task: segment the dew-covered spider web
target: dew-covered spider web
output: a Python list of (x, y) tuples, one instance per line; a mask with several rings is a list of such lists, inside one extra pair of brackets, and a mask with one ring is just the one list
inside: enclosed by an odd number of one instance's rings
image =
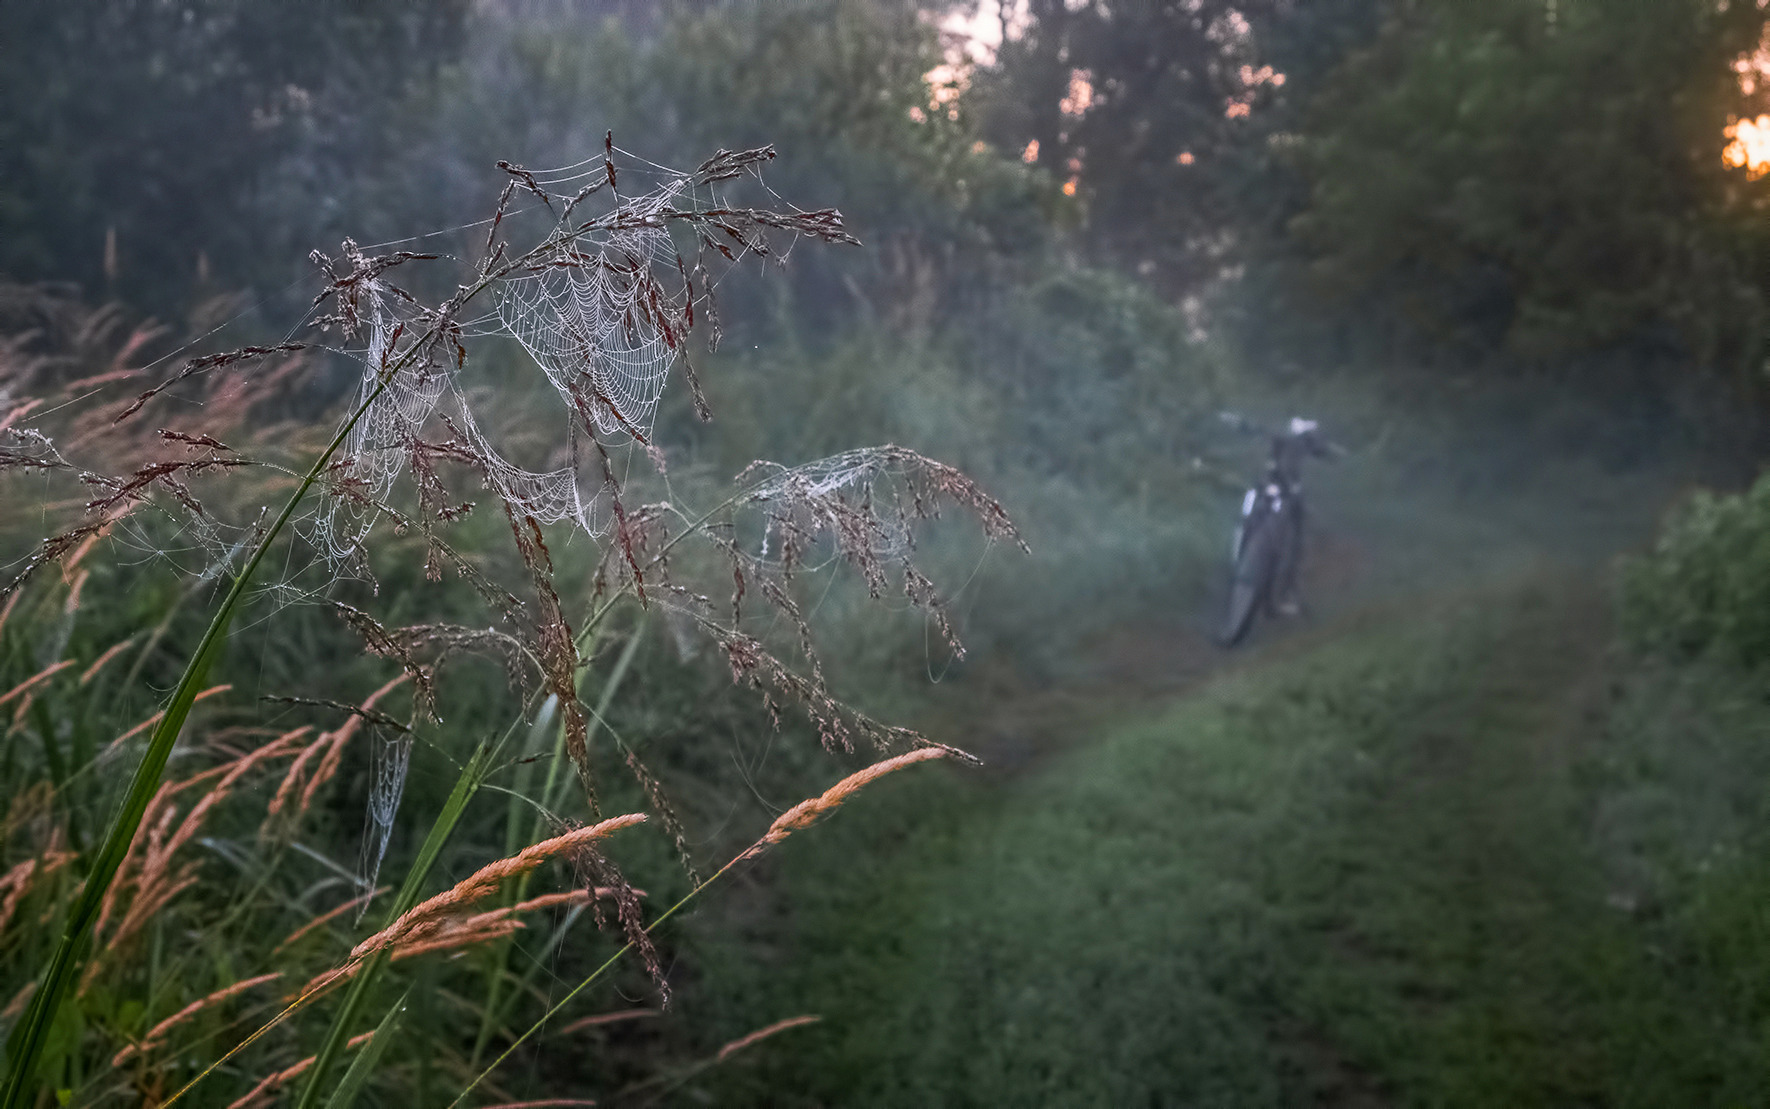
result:
[(756, 557), (763, 562), (782, 557), (800, 535), (823, 534), (840, 549), (869, 560), (887, 561), (901, 558), (915, 547), (914, 524), (931, 507), (934, 491), (928, 460), (902, 449), (888, 446), (854, 449), (789, 468), (773, 463), (756, 463), (744, 477), (756, 480), (739, 503), (760, 508), (764, 525)]
[[(354, 306), (360, 321), (359, 376), (354, 409), (363, 408), (328, 476), (328, 494), (310, 525), (311, 540), (333, 572), (362, 562), (370, 533), (391, 507), (398, 486), (426, 438), (447, 441), (512, 513), (545, 524), (568, 522), (595, 539), (607, 534), (612, 514), (605, 470), (581, 473), (584, 449), (650, 440), (659, 402), (693, 312), (689, 276), (664, 221), (668, 210), (695, 199), (696, 179), (669, 170), (655, 176), (650, 192), (614, 194), (613, 209), (594, 231), (565, 235), (571, 212), (559, 190), (579, 190), (577, 179), (608, 172), (612, 196), (613, 174), (599, 159), (591, 171), (530, 178), (564, 208), (552, 235), (488, 289), (492, 310), (464, 322), (452, 342), (419, 349), (413, 336), (435, 329), (405, 294), (380, 277), (365, 280)], [(526, 351), (566, 408), (569, 463), (553, 469), (531, 470), (513, 462), (481, 426), (461, 376), (466, 359), (461, 340), (496, 335), (510, 336)], [(412, 738), (375, 737), (358, 873), (365, 889), (372, 889), (389, 843), (409, 764)], [(680, 278), (680, 288), (666, 291), (659, 277)]]
[(631, 224), (609, 232), (598, 242), (565, 244), (524, 275), (509, 278), (497, 288), (497, 309), (503, 327), (525, 347), (568, 406), (587, 396), (592, 405), (588, 414), (603, 435), (649, 434), (675, 351), (660, 326), (663, 308), (655, 272), (672, 264), (677, 252), (660, 214), (676, 200), (688, 181), (680, 177), (636, 201), (626, 202)]
[[(721, 150), (688, 174), (637, 159), (618, 168), (611, 135), (598, 156), (547, 172), (498, 163), (509, 179), (492, 218), (365, 249), (346, 239), (338, 258), (313, 254), (325, 277), (307, 315), (277, 344), (191, 358), (162, 382), (89, 427), (70, 422), (67, 450), (102, 440), (137, 412), (183, 381), (177, 402), (238, 423), (156, 431), (155, 454), (120, 476), (84, 472), (37, 428), (0, 426), (0, 466), (67, 471), (98, 490), (85, 523), (45, 541), (15, 581), (65, 556), (74, 559), (108, 533), (144, 560), (165, 559), (201, 584), (239, 566), (266, 615), (285, 604), (324, 601), (343, 609), (340, 583), (366, 574), (371, 533), (382, 522), (422, 527), (429, 561), (441, 549), (515, 631), (495, 634), (515, 646), (512, 682), (525, 664), (569, 687), (579, 663), (550, 578), (553, 566), (535, 525), (568, 523), (603, 546), (617, 520), (631, 585), (644, 599), (638, 553), (686, 515), (673, 503), (623, 506), (615, 447), (652, 446), (653, 430), (667, 378), (703, 305), (716, 343), (712, 293), (719, 277), (748, 256), (785, 257), (799, 238), (854, 244), (835, 209), (808, 211), (783, 202), (760, 178), (773, 149)], [(886, 447), (767, 474), (749, 491), (749, 506), (761, 509), (760, 555), (747, 555), (735, 539), (709, 540), (744, 569), (785, 577), (811, 553), (844, 557), (877, 578), (881, 562), (908, 554), (910, 523), (924, 513), (927, 493), (960, 488), (906, 451)], [(246, 424), (253, 403), (269, 407), (291, 393), (244, 394), (244, 373), (262, 371), (265, 385), (292, 380), (308, 350), (331, 350), (357, 363), (350, 416), (308, 477), (286, 464), (282, 443), (250, 459), (210, 433)], [(486, 429), (505, 429), (463, 379), (475, 339), (502, 336), (513, 358), (519, 345), (565, 407), (557, 436), (515, 435), (513, 452), (544, 442), (539, 470), (520, 466)], [(433, 524), (455, 522), (471, 507), (439, 472), (476, 475), (511, 517), (520, 553), (543, 603), (529, 604), (442, 540)], [(369, 783), (357, 877), (372, 890), (390, 842), (410, 763), (414, 735), (383, 717), (369, 729)], [(427, 623), (389, 629), (354, 608), (367, 651), (399, 662), (414, 682), (414, 716), (435, 712), (415, 690), (435, 674), (438, 646), (490, 639), (495, 633)], [(370, 252), (477, 229), (485, 235), (483, 253)], [(203, 481), (246, 465), (265, 478), (202, 505)], [(728, 181), (751, 180), (781, 203), (761, 209), (727, 203)], [(300, 530), (313, 549), (290, 543), (279, 570), (260, 562), (286, 525)], [(441, 283), (405, 263), (448, 257), (465, 264)], [(299, 490), (277, 516), (273, 497), (298, 484)], [(661, 577), (661, 595), (696, 596)], [(519, 223), (526, 238), (498, 238)], [(172, 519), (169, 534), (149, 509)], [(685, 262), (677, 242), (694, 243)]]
[[(665, 289), (658, 275), (686, 274), (666, 224), (666, 214), (695, 188), (691, 176), (668, 171), (648, 193), (618, 196), (610, 227), (564, 236), (491, 287), (494, 311), (473, 321), (466, 335), (505, 334), (517, 340), (579, 423), (605, 444), (650, 440), (658, 405), (686, 328), (680, 314), (685, 298)], [(366, 282), (358, 405), (382, 390), (347, 436), (341, 463), (334, 467), (333, 488), (349, 494), (331, 497), (312, 528), (314, 542), (334, 568), (354, 561), (409, 461), (412, 446), (439, 410), (490, 488), (515, 511), (545, 524), (569, 521), (593, 538), (606, 535), (610, 516), (600, 474), (585, 479), (575, 434), (570, 466), (533, 471), (511, 461), (483, 430), (460, 382), (459, 361), (431, 356), (389, 373), (408, 352), (398, 346), (405, 306), (386, 283)], [(540, 183), (557, 188), (583, 174), (566, 174)]]
[[(337, 487), (348, 487), (353, 496), (330, 495), (313, 528), (312, 540), (329, 562), (336, 566), (355, 559), (379, 514), (377, 506), (386, 504), (407, 462), (410, 447), (432, 415), (450, 379), (435, 365), (420, 364), (409, 371), (396, 374), (351, 429), (343, 446), (343, 460), (333, 468)], [(388, 303), (392, 296), (382, 282), (374, 281), (365, 285), (368, 345), (363, 353), (356, 408), (367, 402), (397, 358), (392, 338), (398, 324)]]
[(365, 891), (374, 889), (380, 867), (387, 851), (397, 811), (402, 798), (414, 739), (408, 732), (389, 737), (377, 734), (372, 738), (370, 788), (365, 809), (364, 829), (358, 871), (360, 884)]

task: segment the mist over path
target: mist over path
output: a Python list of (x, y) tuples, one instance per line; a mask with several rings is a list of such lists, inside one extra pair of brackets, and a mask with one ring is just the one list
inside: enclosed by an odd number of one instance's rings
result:
[(897, 791), (784, 862), (779, 946), (740, 995), (745, 1006), (823, 1014), (824, 1023), (732, 1088), (852, 1104), (1556, 1105), (1685, 1103), (1693, 1091), (1744, 1090), (1765, 1071), (1762, 1053), (1710, 1028), (1717, 978), (1670, 962), (1599, 834), (1618, 729), (1628, 723), (1612, 644), (1607, 569), (1612, 554), (1647, 540), (1661, 507), (1686, 481), (1666, 466), (1612, 472), (1572, 453), (1505, 466), (1503, 449), (1445, 476), (1365, 452), (1315, 481), (1306, 620), (1261, 624), (1248, 649), (1224, 653), (1209, 643), (1213, 604), (1125, 624), (1094, 641), (1063, 680), (1020, 685), (984, 678), (930, 728), (985, 755), (987, 769)]
[[(984, 755), (987, 771), (1018, 773), (1039, 757), (1099, 734), (1102, 715), (1155, 710), (1217, 678), (1332, 649), (1360, 630), (1419, 621), (1425, 611), (1461, 596), (1555, 574), (1585, 592), (1601, 591), (1615, 556), (1646, 547), (1670, 503), (1713, 475), (1695, 453), (1663, 434), (1642, 433), (1602, 410), (1588, 418), (1593, 428), (1569, 432), (1549, 417), (1538, 427), (1510, 425), (1485, 411), (1428, 414), (1345, 397), (1331, 386), (1323, 396), (1267, 400), (1265, 407), (1318, 411), (1343, 407), (1327, 424), (1347, 438), (1352, 453), (1340, 462), (1314, 464), (1306, 477), (1310, 516), (1300, 583), (1304, 614), (1286, 619), (1260, 618), (1245, 645), (1227, 652), (1214, 642), (1226, 589), (1227, 565), (1211, 567), (1188, 595), (1166, 605), (1129, 612), (1071, 652), (1064, 665), (1032, 678), (989, 660), (968, 681), (933, 690), (927, 728)], [(1242, 485), (1227, 486), (1215, 515), (1199, 524), (1226, 548)], [(1234, 481), (1257, 476), (1263, 440), (1245, 444)], [(1615, 440), (1643, 438), (1642, 457), (1617, 465)], [(996, 567), (995, 575), (1011, 579), (1014, 567)], [(1417, 420), (1423, 427), (1396, 434)]]

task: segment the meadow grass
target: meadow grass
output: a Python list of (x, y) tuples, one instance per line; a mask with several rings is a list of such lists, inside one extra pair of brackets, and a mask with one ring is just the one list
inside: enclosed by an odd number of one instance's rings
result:
[[(661, 1006), (670, 996), (653, 931), (706, 888), (888, 772), (963, 752), (871, 718), (831, 694), (804, 610), (807, 583), (850, 569), (875, 601), (890, 594), (927, 616), (958, 653), (939, 590), (914, 564), (915, 532), (945, 504), (975, 518), (988, 541), (1019, 541), (1005, 510), (962, 472), (890, 443), (787, 466), (758, 460), (721, 491), (672, 481), (649, 431), (666, 372), (677, 365), (707, 417), (686, 347), (690, 330), (713, 315), (710, 272), (805, 238), (854, 245), (838, 212), (736, 208), (727, 200), (774, 150), (723, 151), (650, 193), (618, 192), (612, 134), (594, 171), (547, 182), (501, 162), (507, 185), (468, 279), (434, 305), (383, 279), (390, 270), (441, 257), (417, 252), (314, 254), (324, 279), (302, 329), (358, 363), (356, 397), (326, 437), (263, 413), (310, 356), (306, 341), (129, 365), (162, 332), (138, 328), (99, 374), (34, 331), (2, 347), (6, 385), (36, 390), (0, 417), (0, 467), (44, 478), (38, 512), (5, 540), (26, 549), (0, 593), (8, 727), (0, 760), (5, 802), (0, 844), (21, 861), (4, 872), (5, 1105), (232, 1097), (230, 1109), (293, 1095), (296, 1105), (348, 1104), (375, 1084), (413, 1085), (419, 1099), (505, 1096), (490, 1073), (631, 953)], [(773, 727), (797, 710), (825, 749), (877, 760), (791, 810), (705, 880), (665, 786), (607, 716), (647, 626), (657, 614), (722, 662), (731, 683), (757, 692)], [(499, 316), (564, 402), (554, 469), (537, 474), (512, 463), (478, 426), (463, 372), (476, 298), (495, 289)], [(291, 651), (286, 673), (232, 651), (238, 623), (313, 625), (285, 611), (311, 604), (339, 619), (361, 642), (338, 653)], [(167, 644), (177, 674), (159, 711), (125, 729), (116, 690), (81, 687), (141, 641), (123, 691), (163, 641), (206, 614), (203, 634)], [(648, 906), (600, 841), (651, 816), (681, 868), (673, 905)], [(306, 840), (348, 758), (366, 806), (356, 868)], [(374, 904), (414, 753), (424, 749), (434, 775), (417, 851), (397, 853), (390, 901)], [(156, 613), (99, 649), (82, 605), (172, 579)], [(562, 943), (580, 919), (614, 934), (587, 944), (593, 969), (557, 1001), (548, 992), (574, 971)], [(471, 515), (470, 489), (493, 503), (513, 542), (500, 553)], [(455, 850), (457, 831), (498, 825), (476, 800), (501, 791), (499, 833)], [(547, 214), (516, 248), (522, 214), (506, 212), (521, 191)], [(424, 585), (407, 565), (385, 599), (374, 569), (417, 554)], [(714, 1064), (796, 1024), (775, 1021), (736, 1039)], [(485, 698), (470, 660), (502, 665), (505, 688)], [(384, 681), (366, 699), (348, 689), (364, 655)], [(389, 1049), (406, 1024), (450, 1045)], [(578, 888), (525, 897), (541, 867)], [(197, 431), (147, 425), (194, 411), (218, 420)], [(692, 273), (666, 226), (700, 237)], [(436, 877), (482, 856), (449, 890), (427, 897)], [(238, 683), (278, 710), (227, 702)], [(535, 949), (510, 942), (545, 921), (553, 926)], [(198, 705), (213, 696), (233, 722), (219, 727)], [(435, 1019), (438, 999), (464, 1012), (450, 1030)], [(145, 571), (118, 564), (123, 550), (145, 551)], [(635, 454), (652, 469), (650, 484), (631, 473)], [(612, 768), (636, 788), (606, 790)]]
[[(1541, 1105), (1731, 1103), (1750, 1099), (1770, 1076), (1770, 1057), (1757, 1039), (1765, 993), (1749, 983), (1767, 962), (1760, 905), (1770, 872), (1748, 860), (1768, 825), (1762, 800), (1736, 796), (1720, 866), (1700, 863), (1714, 854), (1713, 780), (1747, 764), (1766, 717), (1729, 677), (1731, 715), (1684, 694), (1685, 721), (1708, 720), (1707, 792), (1664, 774), (1684, 735), (1648, 678), (1610, 655), (1605, 597), (1575, 575), (1546, 572), (1427, 604), (1390, 605), (1235, 673), (1157, 713), (1099, 705), (1054, 756), (1008, 779), (947, 778), (940, 789), (874, 795), (863, 818), (785, 851), (776, 892), (792, 909), (734, 952), (729, 928), (701, 938), (717, 984), (708, 1008), (822, 1013), (787, 1052), (722, 1078), (731, 1101), (882, 1104)], [(1649, 861), (1663, 877), (1651, 904), (1631, 893), (1628, 875)], [(744, 978), (744, 960), (769, 949), (779, 953)], [(1653, 821), (1630, 817), (1654, 797)]]

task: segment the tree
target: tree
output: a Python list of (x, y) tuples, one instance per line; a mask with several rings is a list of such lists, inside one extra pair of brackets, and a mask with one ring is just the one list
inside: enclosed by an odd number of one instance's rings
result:
[(279, 252), (279, 232), (295, 230), (303, 240), (338, 205), (338, 184), (354, 165), (388, 153), (389, 106), (456, 49), (467, 2), (282, 5), (212, 0), (110, 0), (76, 4), (25, 0), (0, 6), (0, 271), (16, 278), (69, 280), (161, 307), (180, 304), (184, 292), (208, 276), (241, 284), (259, 276), (251, 262)]
[(1155, 0), (1031, 0), (1023, 30), (1002, 44), (997, 63), (978, 84), (988, 134), (1005, 147), (1023, 150), (1028, 161), (1046, 167), (1086, 206), (1087, 242), (1093, 249), (1176, 291), (1197, 288), (1234, 262), (1241, 234), (1242, 191), (1261, 163), (1266, 125), (1262, 112), (1282, 97), (1287, 77), (1262, 62), (1261, 28), (1288, 10), (1277, 0), (1194, 0), (1188, 4)]
[(1380, 34), (1337, 69), (1308, 111), (1294, 150), (1309, 193), (1290, 226), (1294, 275), (1332, 315), (1394, 319), (1413, 343), (1464, 358), (1505, 354), (1535, 361), (1615, 347), (1740, 368), (1761, 358), (1766, 234), (1754, 218), (1770, 197), (1770, 185), (1722, 164), (1725, 124), (1763, 109), (1764, 89), (1748, 95), (1735, 78), (1732, 62), (1758, 49), (1766, 18), (1758, 5), (1692, 0), (1502, 0), (1476, 5), (1446, 0), (1391, 2)]

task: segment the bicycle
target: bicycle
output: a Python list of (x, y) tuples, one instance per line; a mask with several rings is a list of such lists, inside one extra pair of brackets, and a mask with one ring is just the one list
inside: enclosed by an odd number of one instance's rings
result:
[[(1246, 637), (1261, 609), (1272, 615), (1295, 615), (1300, 609), (1295, 596), (1296, 578), (1301, 558), (1305, 512), (1301, 491), (1301, 467), (1305, 455), (1321, 458), (1343, 455), (1345, 450), (1321, 436), (1318, 422), (1294, 416), (1283, 431), (1273, 433), (1266, 471), (1262, 481), (1245, 492), (1231, 547), (1231, 571), (1227, 610), (1217, 641), (1225, 648), (1235, 647)], [(1241, 431), (1263, 431), (1256, 423), (1234, 413), (1222, 413), (1223, 420)]]

